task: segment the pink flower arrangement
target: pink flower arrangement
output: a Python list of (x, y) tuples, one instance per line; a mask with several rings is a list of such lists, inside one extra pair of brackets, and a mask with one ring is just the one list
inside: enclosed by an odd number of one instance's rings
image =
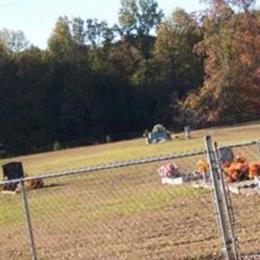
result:
[(179, 170), (178, 166), (174, 163), (169, 163), (165, 165), (163, 165), (157, 169), (157, 173), (158, 173), (160, 177), (178, 177), (179, 175)]

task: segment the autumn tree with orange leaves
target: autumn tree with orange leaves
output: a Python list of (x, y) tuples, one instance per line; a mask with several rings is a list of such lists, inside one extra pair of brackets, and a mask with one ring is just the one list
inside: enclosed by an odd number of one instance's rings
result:
[(196, 46), (196, 52), (205, 57), (204, 65), (205, 69), (206, 77), (202, 86), (198, 91), (190, 94), (181, 105), (182, 111), (193, 116), (196, 122), (204, 122), (225, 121), (232, 115), (244, 117), (259, 110), (260, 106), (260, 25), (259, 11), (251, 11), (250, 9), (254, 1), (238, 0), (227, 1), (219, 0), (206, 1), (211, 5), (202, 19), (202, 25), (204, 36), (203, 40)]

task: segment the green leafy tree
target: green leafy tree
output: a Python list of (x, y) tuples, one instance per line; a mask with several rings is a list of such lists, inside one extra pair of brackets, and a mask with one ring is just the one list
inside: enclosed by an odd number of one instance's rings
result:
[(98, 47), (102, 47), (111, 44), (115, 37), (113, 28), (110, 28), (105, 20), (100, 22), (96, 19), (87, 19), (86, 24), (86, 39), (91, 45), (92, 46), (96, 48)]
[(162, 19), (163, 15), (163, 11), (158, 9), (158, 3), (154, 0), (139, 0), (137, 3), (137, 0), (121, 0), (121, 7), (119, 11), (119, 23), (122, 34), (128, 36), (135, 34), (139, 37), (147, 36), (150, 34), (151, 30), (156, 28), (160, 23)]
[(157, 72), (159, 82), (163, 85), (167, 85), (181, 98), (185, 96), (190, 91), (199, 87), (203, 79), (204, 74), (203, 71), (203, 62), (202, 58), (194, 52), (195, 45), (202, 40), (202, 33), (198, 24), (197, 18), (181, 9), (177, 9), (170, 17), (161, 24), (157, 32), (157, 37), (155, 45), (155, 58), (158, 69)]
[(74, 58), (75, 52), (75, 46), (72, 35), (70, 30), (69, 21), (67, 17), (59, 17), (56, 23), (51, 36), (50, 37), (48, 41), (48, 49), (50, 53), (50, 54), (55, 60), (60, 61), (68, 61)]
[(15, 31), (6, 29), (2, 29), (0, 32), (0, 42), (5, 45), (8, 50), (12, 52), (19, 52), (24, 50), (29, 47), (29, 42), (26, 38), (24, 33), (23, 32), (19, 30)]
[(76, 17), (71, 20), (73, 21), (70, 21), (71, 27), (72, 28), (71, 31), (72, 37), (75, 43), (79, 45), (85, 45), (85, 39), (86, 35), (85, 26), (84, 20), (79, 17)]
[(119, 11), (119, 26), (117, 26), (117, 30), (120, 34), (121, 38), (125, 39), (130, 42), (133, 46), (141, 51), (144, 58), (146, 59), (150, 58), (151, 53), (154, 43), (154, 38), (150, 33), (157, 28), (161, 22), (163, 17), (163, 12), (159, 9), (158, 4), (155, 0), (139, 0), (137, 3), (137, 0), (121, 0), (121, 7)]

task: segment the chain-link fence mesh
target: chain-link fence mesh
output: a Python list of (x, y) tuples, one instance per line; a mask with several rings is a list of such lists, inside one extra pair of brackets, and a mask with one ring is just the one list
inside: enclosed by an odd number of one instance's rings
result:
[[(19, 194), (14, 195), (6, 194), (0, 194), (0, 259), (30, 259), (31, 255), (29, 242), (27, 234), (27, 228), (24, 219), (24, 212), (21, 197)], [(3, 185), (0, 185), (0, 190), (3, 190)]]
[[(221, 250), (219, 241), (215, 216), (210, 191), (201, 189), (196, 189), (187, 184), (177, 186), (163, 185), (157, 171), (159, 167), (173, 161), (179, 166), (181, 174), (188, 174), (196, 170), (196, 163), (198, 159), (204, 157), (203, 153), (198, 155), (184, 157), (183, 155), (172, 160), (155, 160), (155, 162), (142, 160), (142, 163), (128, 166), (95, 171), (84, 174), (50, 178), (44, 180), (45, 188), (37, 190), (30, 190), (27, 195), (38, 259), (151, 259), (221, 258)], [(28, 239), (17, 237), (15, 233), (11, 233), (10, 240), (17, 244), (21, 239), (26, 244)], [(2, 257), (8, 259), (8, 248), (2, 252)], [(7, 200), (17, 200), (19, 195), (14, 195)], [(14, 220), (10, 225), (14, 228), (19, 224)], [(6, 196), (1, 195), (1, 199), (5, 200)], [(6, 211), (10, 205), (6, 202)], [(19, 203), (15, 209), (21, 208)]]
[[(199, 159), (205, 159), (204, 152), (169, 156), (111, 165), (107, 167), (101, 166), (83, 169), (44, 178), (44, 188), (26, 191), (36, 250), (38, 259), (223, 259), (222, 247), (211, 193), (210, 189), (196, 188), (190, 182), (179, 185), (163, 185), (157, 171), (159, 167), (173, 162), (177, 164), (182, 175), (187, 175), (194, 172)], [(0, 194), (0, 245), (0, 259), (31, 259), (30, 242), (20, 194), (11, 195), (7, 194)], [(260, 252), (260, 218), (259, 209), (260, 195), (235, 194), (231, 196), (236, 220), (235, 225), (239, 240), (241, 254), (254, 254)], [(250, 161), (259, 160), (256, 144), (233, 147), (234, 154), (241, 153)]]
[[(260, 259), (260, 188), (256, 188), (257, 183), (253, 180), (248, 180), (248, 181), (233, 183), (229, 185), (235, 193), (232, 193), (231, 196), (235, 220), (234, 225), (237, 233), (239, 245), (239, 251), (241, 255), (257, 255), (258, 253), (258, 258), (254, 259)], [(237, 146), (232, 148), (232, 150), (235, 156), (241, 156), (245, 158), (248, 165), (252, 165), (254, 162), (260, 164), (260, 152), (257, 143), (253, 143), (253, 144)]]

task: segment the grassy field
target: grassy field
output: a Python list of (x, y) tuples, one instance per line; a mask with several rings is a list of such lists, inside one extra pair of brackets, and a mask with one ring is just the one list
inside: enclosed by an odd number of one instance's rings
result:
[[(45, 180), (46, 188), (27, 192), (35, 240), (39, 259), (183, 259), (223, 259), (219, 240), (216, 220), (210, 192), (203, 189), (195, 189), (188, 185), (174, 187), (161, 185), (156, 169), (166, 161), (91, 173), (85, 175)], [(43, 172), (51, 170), (58, 170), (107, 162), (126, 160), (192, 150), (203, 148), (203, 136), (207, 134), (211, 136), (221, 144), (235, 143), (251, 140), (260, 139), (260, 124), (251, 124), (247, 126), (242, 126), (194, 131), (190, 140), (185, 140), (183, 133), (177, 134), (178, 138), (163, 144), (145, 145), (143, 139), (86, 147), (14, 158), (10, 160), (21, 160), (26, 171), (31, 175), (38, 175)], [(30, 259), (30, 253), (20, 196), (0, 194), (0, 259)], [(247, 197), (243, 195), (235, 195), (233, 201), (238, 233), (243, 253), (253, 253), (260, 252), (260, 216), (256, 210), (260, 202), (260, 196)], [(177, 159), (176, 163), (188, 172), (193, 171), (199, 156)], [(259, 159), (255, 146), (251, 146), (243, 151), (255, 160)]]
[(118, 161), (155, 156), (188, 151), (199, 149), (203, 149), (203, 137), (206, 135), (211, 135), (220, 145), (243, 142), (243, 141), (260, 139), (260, 122), (248, 125), (207, 129), (194, 131), (192, 133), (192, 138), (189, 140), (185, 140), (183, 133), (178, 133), (172, 137), (178, 137), (166, 143), (153, 145), (146, 145), (143, 138), (127, 141), (91, 146), (77, 148), (59, 151), (19, 157), (6, 160), (2, 160), (2, 163), (9, 161), (17, 160), (22, 161), (26, 172), (30, 175), (39, 175), (45, 172), (91, 165), (102, 163)]

